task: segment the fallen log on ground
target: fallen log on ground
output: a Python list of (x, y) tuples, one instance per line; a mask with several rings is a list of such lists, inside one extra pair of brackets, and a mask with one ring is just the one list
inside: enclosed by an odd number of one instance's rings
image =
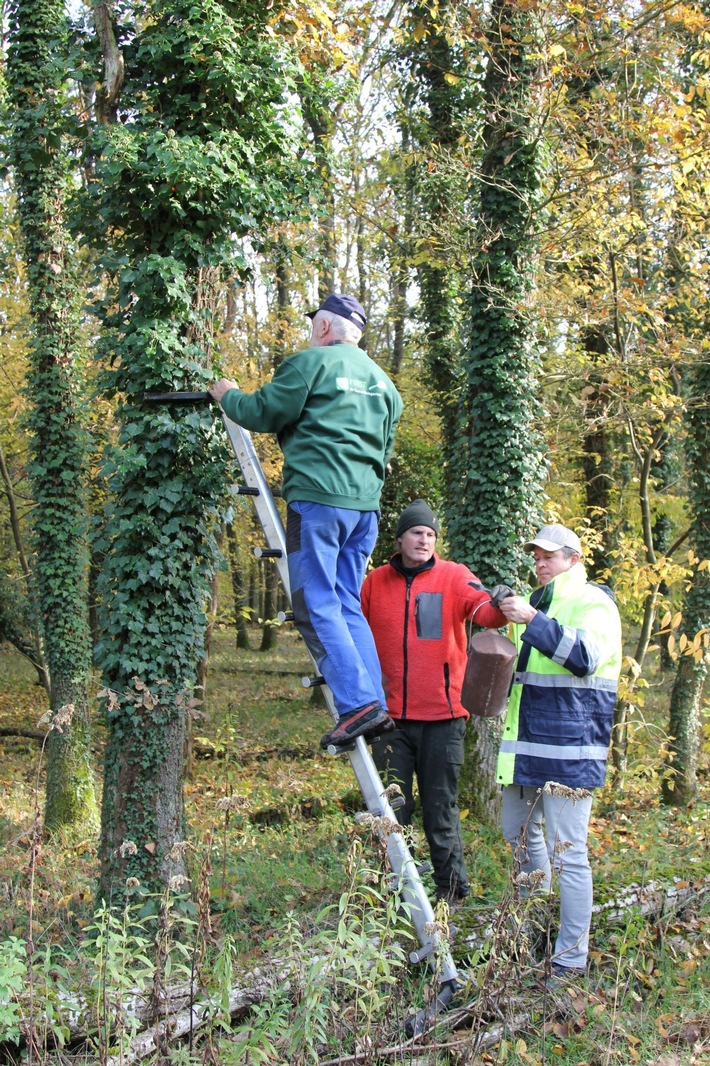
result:
[(10, 738), (14, 737), (30, 739), (39, 742), (44, 741), (47, 735), (46, 731), (42, 732), (26, 728), (16, 727), (0, 727), (0, 737), (6, 737)]

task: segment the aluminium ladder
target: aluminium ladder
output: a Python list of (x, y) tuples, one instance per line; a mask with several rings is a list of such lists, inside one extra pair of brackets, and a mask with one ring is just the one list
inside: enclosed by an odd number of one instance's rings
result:
[[(447, 945), (443, 943), (435, 923), (433, 909), (420, 877), (419, 870), (400, 832), (391, 832), (378, 829), (395, 876), (399, 879), (402, 898), (408, 907), (421, 947), (409, 954), (410, 962), (418, 963), (426, 959), (438, 978), (441, 987), (435, 1008), (420, 1013), (420, 1017), (407, 1027), (419, 1032), (430, 1023), (437, 1011), (447, 1006), (458, 988), (458, 973)], [(225, 428), (244, 479), (244, 486), (235, 487), (235, 494), (251, 496), (268, 547), (255, 549), (256, 558), (274, 558), (289, 604), (291, 600), (285, 537), (282, 520), (265, 477), (249, 432), (229, 418), (220, 407)], [(396, 817), (363, 736), (358, 737), (354, 743), (342, 748), (329, 748), (331, 754), (346, 752), (348, 756), (370, 815), (396, 825)], [(185, 404), (214, 401), (208, 392), (185, 393), (145, 394), (149, 402)], [(335, 722), (339, 719), (331, 692), (321, 677), (303, 679), (304, 686), (322, 685), (327, 705)]]

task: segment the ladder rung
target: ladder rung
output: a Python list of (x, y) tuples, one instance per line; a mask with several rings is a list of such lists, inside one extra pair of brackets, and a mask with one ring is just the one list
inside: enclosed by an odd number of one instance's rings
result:
[(334, 756), (342, 755), (355, 750), (356, 746), (356, 740), (352, 740), (342, 745), (328, 744), (327, 751), (329, 755)]
[(237, 495), (246, 496), (259, 496), (260, 494), (259, 489), (255, 487), (243, 486), (238, 486), (236, 492)]
[(281, 558), (283, 554), (282, 550), (278, 548), (255, 548), (253, 554), (257, 559), (272, 558)]
[(406, 801), (404, 795), (399, 795), (393, 797), (389, 800), (392, 810), (397, 810), (404, 806)]
[(322, 685), (326, 683), (324, 678), (322, 676), (314, 677), (308, 677), (304, 676), (301, 683), (303, 688), (307, 689)]
[(294, 613), (291, 611), (279, 611), (277, 614), (277, 620), (282, 623), (284, 622), (293, 621), (294, 617)]
[(432, 943), (423, 945), (419, 950), (410, 952), (409, 955), (409, 959), (412, 964), (418, 964), (429, 956), (434, 949), (434, 944)]

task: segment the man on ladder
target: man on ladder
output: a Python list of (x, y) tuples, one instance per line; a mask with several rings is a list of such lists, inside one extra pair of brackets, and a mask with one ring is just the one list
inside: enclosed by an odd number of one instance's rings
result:
[(350, 295), (332, 294), (309, 317), (312, 321), (310, 347), (284, 359), (271, 380), (253, 393), (243, 393), (235, 381), (222, 378), (208, 390), (230, 419), (250, 431), (276, 433), (284, 456), (283, 495), (287, 503), (286, 544), (294, 621), (333, 696), (339, 722), (321, 740), (322, 747), (347, 745), (360, 735), (368, 739), (394, 727), (387, 711), (375, 643), (360, 606), (360, 590), (366, 566), (376, 541), (380, 495), (402, 408), (401, 398), (390, 378), (357, 346), (367, 321), (362, 305)]

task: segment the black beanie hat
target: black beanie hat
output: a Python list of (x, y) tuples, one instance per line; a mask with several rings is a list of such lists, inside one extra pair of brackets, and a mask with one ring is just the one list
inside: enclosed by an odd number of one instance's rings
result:
[(438, 537), (439, 529), (439, 523), (438, 518), (423, 499), (416, 499), (402, 512), (396, 530), (395, 537), (398, 538), (410, 528), (421, 525), (432, 528)]

